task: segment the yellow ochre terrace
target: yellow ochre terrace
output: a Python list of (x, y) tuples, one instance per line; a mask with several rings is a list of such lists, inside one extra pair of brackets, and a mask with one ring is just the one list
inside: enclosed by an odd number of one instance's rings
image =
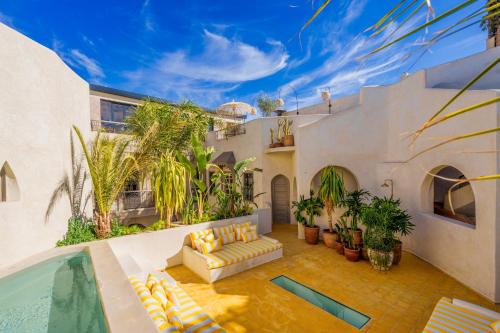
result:
[[(16, 30), (26, 28), (0, 11), (0, 333), (347, 333), (500, 333), (500, 0), (419, 1), (415, 0), (388, 1), (381, 17), (349, 42), (338, 36), (360, 16), (363, 8), (376, 0), (311, 2), (313, 13), (299, 31), (298, 38), (308, 33), (335, 3), (343, 20), (324, 23), (331, 37), (311, 38), (300, 59), (291, 48), (273, 37), (284, 24), (254, 38), (265, 40), (265, 49), (240, 41), (238, 24), (215, 24), (204, 29), (202, 44), (185, 37), (189, 48), (160, 52), (149, 47), (149, 37), (137, 43), (155, 51), (157, 61), (140, 52), (119, 51), (122, 57), (142, 63), (138, 71), (108, 69), (116, 78), (107, 77), (97, 61), (73, 46), (65, 46), (53, 36), (51, 50)], [(99, 50), (115, 62), (114, 42), (100, 38), (94, 42), (76, 28), (68, 29), (97, 54)], [(160, 31), (153, 20), (153, 0), (146, 0), (136, 13), (147, 28), (143, 36)], [(443, 48), (448, 57), (434, 57), (426, 66), (416, 65), (436, 44), (449, 37), (456, 41)], [(305, 6), (277, 1), (267, 4), (283, 13), (296, 13)], [(106, 82), (165, 95), (158, 97), (104, 86)], [(209, 6), (211, 15), (230, 5), (191, 1), (190, 7)], [(312, 58), (322, 64), (298, 77), (296, 70)], [(189, 98), (207, 103), (203, 108), (190, 100), (172, 102), (166, 97)], [(476, 32), (462, 41), (458, 34), (472, 27)], [(95, 84), (79, 77), (85, 69)], [(262, 93), (278, 82), (275, 93)], [(189, 16), (173, 11), (181, 22)], [(252, 19), (252, 26), (271, 18)], [(242, 100), (225, 100), (232, 94)], [(402, 72), (406, 65), (415, 72)], [(176, 10), (185, 5), (171, 4)]]

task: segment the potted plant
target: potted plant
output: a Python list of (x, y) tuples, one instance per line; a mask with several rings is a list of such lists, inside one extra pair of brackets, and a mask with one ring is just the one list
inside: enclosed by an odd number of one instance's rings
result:
[(272, 128), (269, 129), (270, 135), (270, 141), (269, 148), (273, 148), (275, 147), (274, 138), (274, 129)]
[(282, 123), (283, 135), (283, 142), (284, 146), (294, 146), (294, 137), (292, 133), (291, 128), (293, 121), (285, 118), (281, 119)]
[(344, 237), (343, 250), (344, 254), (347, 260), (354, 262), (359, 261), (360, 255), (360, 249), (354, 242), (354, 238), (352, 233), (349, 229), (347, 225), (347, 221), (345, 217), (341, 217), (339, 220), (341, 227), (343, 231), (343, 239)]
[(367, 198), (370, 197), (370, 193), (365, 190), (361, 189), (359, 190), (355, 190), (346, 194), (343, 200), (342, 205), (347, 209), (342, 216), (345, 217), (350, 217), (350, 231), (352, 235), (353, 241), (357, 248), (361, 248), (363, 242), (362, 235), (362, 230), (358, 228), (361, 217), (361, 212)]
[(327, 211), (328, 219), (328, 229), (323, 231), (323, 240), (326, 246), (332, 248), (338, 246), (335, 244), (338, 239), (338, 233), (335, 232), (333, 226), (333, 218), (334, 208), (342, 205), (345, 193), (344, 181), (341, 175), (338, 174), (334, 166), (327, 166), (322, 171), (320, 187), (318, 193), (319, 197), (323, 200)]
[[(304, 225), (304, 229), (305, 239), (308, 244), (317, 244), (319, 240), (319, 227), (315, 225), (314, 220), (314, 216), (321, 216), (321, 210), (324, 206), (322, 200), (314, 196), (314, 192), (312, 190), (310, 193), (310, 198), (306, 199), (301, 194), (299, 201), (293, 202), (293, 207), (295, 208), (294, 215), (298, 222)], [(303, 211), (307, 216), (307, 218), (302, 215)]]
[(278, 126), (276, 136), (276, 140), (275, 147), (283, 147), (283, 143), (282, 130), (283, 123), (278, 120)]
[(391, 198), (384, 198), (383, 200), (387, 201), (388, 204), (392, 205), (392, 209), (390, 212), (390, 221), (389, 228), (393, 234), (394, 244), (393, 253), (394, 251), (394, 257), (393, 264), (398, 265), (401, 260), (402, 254), (402, 243), (399, 237), (409, 235), (413, 230), (415, 225), (411, 221), (411, 216), (405, 210), (400, 207), (400, 200)]
[(340, 255), (344, 255), (344, 239), (345, 239), (344, 235), (344, 231), (342, 227), (337, 223), (335, 226), (337, 237), (335, 241), (335, 248), (336, 252)]

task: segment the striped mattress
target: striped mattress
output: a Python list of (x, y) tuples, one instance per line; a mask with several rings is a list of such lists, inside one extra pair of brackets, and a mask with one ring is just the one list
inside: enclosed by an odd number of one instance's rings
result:
[(457, 332), (464, 333), (495, 333), (495, 332), (490, 325), (496, 320), (461, 307), (452, 304), (451, 299), (443, 297), (437, 304), (426, 326), (423, 331), (423, 333), (453, 333)]
[(207, 259), (209, 269), (213, 269), (222, 267), (233, 264), (277, 250), (282, 248), (282, 244), (278, 242), (274, 242), (264, 239), (258, 239), (258, 240), (246, 243), (239, 241), (229, 244), (224, 245), (222, 250), (204, 255)]
[(225, 333), (226, 331), (220, 327), (217, 323), (196, 304), (185, 291), (176, 285), (173, 288), (176, 295), (179, 301), (180, 313), (180, 317), (183, 324), (182, 332), (197, 333)]

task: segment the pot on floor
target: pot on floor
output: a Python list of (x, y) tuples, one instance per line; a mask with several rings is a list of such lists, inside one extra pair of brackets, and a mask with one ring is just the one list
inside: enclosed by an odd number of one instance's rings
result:
[(319, 227), (315, 226), (315, 227), (304, 226), (305, 239), (307, 243), (313, 245), (318, 244), (319, 240)]
[(402, 256), (402, 242), (398, 240), (396, 240), (396, 243), (393, 249), (394, 254), (393, 263), (391, 264), (396, 265), (397, 265), (400, 263)]
[(334, 249), (335, 248), (335, 244), (337, 240), (338, 236), (337, 232), (333, 231), (328, 230), (330, 229), (326, 229), (324, 230), (323, 231), (323, 241), (326, 247)]
[(360, 257), (360, 252), (361, 252), (359, 248), (354, 249), (350, 249), (350, 248), (344, 246), (344, 254), (347, 260), (352, 262), (356, 262), (359, 261)]

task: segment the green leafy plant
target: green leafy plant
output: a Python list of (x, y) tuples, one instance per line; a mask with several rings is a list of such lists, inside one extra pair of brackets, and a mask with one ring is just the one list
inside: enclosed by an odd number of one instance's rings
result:
[(175, 157), (172, 153), (167, 151), (161, 157), (158, 162), (155, 163), (151, 171), (151, 187), (155, 195), (155, 206), (160, 215), (160, 219), (166, 221), (166, 227), (170, 227), (171, 219), (173, 215), (181, 210), (186, 198), (186, 184), (187, 180), (185, 167), (181, 162), (177, 161)]
[(78, 244), (83, 242), (87, 242), (92, 241), (97, 239), (95, 231), (95, 225), (89, 220), (83, 218), (79, 218), (71, 217), (68, 222), (68, 229), (62, 240), (57, 241), (56, 245), (57, 247)]
[[(304, 195), (301, 195), (299, 200), (292, 203), (292, 207), (294, 208), (294, 216), (298, 222), (306, 226), (311, 228), (316, 227), (314, 220), (315, 216), (321, 216), (322, 210), (324, 206), (323, 201), (319, 197), (315, 196), (313, 191), (310, 191), (310, 197), (305, 200)], [(304, 212), (307, 218), (302, 215)]]
[(356, 249), (356, 245), (354, 243), (354, 238), (352, 233), (349, 229), (348, 222), (346, 218), (344, 217), (339, 217), (337, 225), (336, 223), (336, 228), (342, 242), (347, 248), (352, 249)]
[(321, 177), (321, 181), (318, 193), (319, 197), (324, 201), (326, 207), (328, 218), (328, 223), (330, 232), (333, 232), (333, 215), (335, 207), (339, 207), (343, 204), (343, 200), (345, 195), (345, 187), (343, 177), (337, 173), (335, 166), (328, 166), (323, 169)]
[(127, 152), (129, 141), (119, 137), (112, 138), (99, 132), (91, 144), (90, 151), (88, 150), (83, 137), (79, 129), (75, 126), (73, 126), (83, 149), (89, 171), (93, 187), (93, 197), (95, 204), (94, 214), (96, 222), (96, 233), (99, 238), (104, 238), (110, 235), (111, 229), (111, 209), (118, 196), (122, 190), (126, 181), (132, 177), (138, 168), (137, 160), (131, 153)]
[(266, 95), (262, 95), (257, 98), (257, 105), (263, 115), (263, 116), (268, 117), (272, 115), (272, 113), (276, 110), (277, 104), (276, 106), (276, 101)]
[(355, 231), (359, 229), (358, 226), (361, 218), (362, 210), (365, 204), (366, 199), (370, 198), (370, 193), (365, 190), (361, 189), (359, 190), (355, 190), (347, 193), (344, 198), (342, 202), (342, 206), (346, 208), (346, 210), (343, 215), (343, 217), (351, 217), (350, 223), (351, 221), (350, 226), (351, 230)]

